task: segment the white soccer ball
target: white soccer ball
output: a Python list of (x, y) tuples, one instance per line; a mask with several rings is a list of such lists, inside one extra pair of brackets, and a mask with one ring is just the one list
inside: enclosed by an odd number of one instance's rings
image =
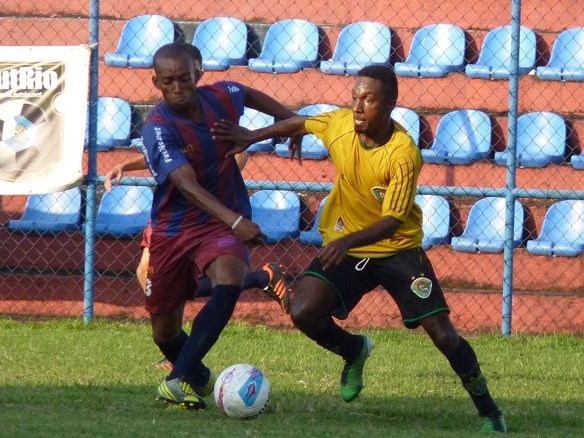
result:
[(266, 407), (270, 399), (271, 391), (271, 387), (268, 378), (261, 370), (254, 366), (249, 364), (236, 364), (228, 367), (220, 374), (215, 383), (214, 388), (214, 396), (217, 407), (230, 418), (239, 419), (248, 419), (258, 416)]

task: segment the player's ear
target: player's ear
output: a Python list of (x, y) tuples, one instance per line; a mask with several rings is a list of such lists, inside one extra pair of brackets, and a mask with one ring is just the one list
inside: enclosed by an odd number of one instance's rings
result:
[(153, 74), (151, 78), (153, 84), (155, 88), (160, 89), (160, 87), (159, 87), (157, 79), (156, 74)]
[(204, 74), (204, 71), (202, 70), (202, 66), (198, 65), (195, 65), (195, 84), (196, 84), (200, 81)]

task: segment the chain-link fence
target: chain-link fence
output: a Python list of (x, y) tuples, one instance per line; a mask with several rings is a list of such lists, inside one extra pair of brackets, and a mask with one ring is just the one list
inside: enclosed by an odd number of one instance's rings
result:
[[(446, 292), (456, 325), (463, 330), (584, 333), (584, 156), (580, 138), (584, 133), (584, 11), (577, 0), (435, 2), (391, 0), (384, 2), (282, 1), (147, 2), (140, 0), (117, 2), (3, 0), (0, 22), (0, 45), (76, 45), (97, 42), (97, 83), (93, 84), (97, 132), (94, 148), (97, 179), (90, 172), (93, 154), (85, 153), (86, 185), (61, 194), (0, 197), (0, 312), (15, 315), (96, 315), (143, 318), (143, 294), (134, 274), (141, 256), (141, 229), (149, 208), (153, 180), (147, 170), (134, 172), (110, 193), (103, 190), (103, 175), (117, 164), (139, 157), (140, 125), (160, 97), (151, 80), (152, 51), (166, 42), (178, 40), (197, 45), (203, 54), (203, 85), (223, 80), (236, 81), (269, 94), (294, 111), (310, 115), (350, 104), (355, 71), (370, 63), (393, 65), (399, 77), (399, 100), (392, 117), (406, 128), (420, 147), (424, 162), (417, 201), (424, 211), (425, 247)], [(269, 203), (297, 226), (282, 238), (252, 250), (251, 271), (273, 260), (285, 266), (291, 286), (319, 249), (314, 224), (320, 206), (337, 173), (317, 139), (306, 137), (303, 142), (303, 163), (288, 159), (288, 146), (273, 141), (252, 146), (243, 174), (251, 195), (273, 189)], [(368, 293), (346, 323), (351, 325), (396, 326), (402, 324), (396, 307), (384, 291)], [(237, 318), (279, 325), (292, 324), (258, 289), (244, 292), (236, 311)], [(268, 116), (247, 109), (239, 123), (253, 128), (272, 122)], [(94, 206), (96, 239), (85, 239), (86, 205)], [(111, 227), (121, 217), (139, 226)], [(199, 307), (196, 301), (186, 310), (189, 317)]]

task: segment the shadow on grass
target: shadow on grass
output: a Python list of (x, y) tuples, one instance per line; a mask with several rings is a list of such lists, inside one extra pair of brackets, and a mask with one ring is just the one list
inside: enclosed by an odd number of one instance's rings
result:
[[(184, 436), (215, 437), (249, 436), (272, 437), (389, 437), (410, 436), (455, 437), (476, 436), (481, 424), (469, 399), (463, 396), (439, 397), (430, 394), (417, 397), (374, 397), (364, 394), (349, 405), (336, 396), (298, 391), (273, 393), (269, 409), (257, 419), (246, 421), (230, 420), (220, 414), (210, 398), (207, 411), (186, 411), (162, 405), (154, 399), (155, 387), (143, 385), (96, 386), (85, 384), (66, 386), (21, 386), (17, 384), (0, 387), (0, 436), (62, 436)], [(584, 404), (543, 400), (504, 400), (498, 400), (507, 415), (510, 433), (515, 436), (580, 437), (584, 428)]]

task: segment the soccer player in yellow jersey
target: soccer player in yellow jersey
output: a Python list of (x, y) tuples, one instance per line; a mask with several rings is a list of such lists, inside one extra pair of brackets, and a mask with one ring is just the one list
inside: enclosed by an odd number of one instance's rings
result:
[[(430, 262), (422, 249), (422, 212), (414, 202), (417, 183), (422, 163), (420, 151), (404, 128), (392, 120), (390, 116), (398, 97), (397, 79), (392, 69), (384, 66), (366, 66), (358, 72), (352, 94), (352, 108), (310, 117), (294, 117), (265, 128), (249, 131), (225, 121), (216, 124), (213, 131), (216, 138), (234, 142), (233, 153), (239, 152), (249, 145), (264, 139), (310, 133), (319, 137), (328, 149), (338, 175), (322, 213), (319, 229), (323, 236), (323, 247), (302, 276), (291, 303), (291, 317), (296, 326), (319, 345), (343, 358), (345, 363), (340, 382), (340, 394), (348, 403), (358, 396), (363, 386), (363, 368), (374, 346), (369, 337), (349, 333), (334, 322), (333, 317), (345, 319), (365, 293), (381, 285), (388, 291), (399, 307), (405, 326), (409, 328), (422, 327), (462, 381), (484, 422), (483, 429), (488, 432), (506, 432), (505, 418), (491, 397), (475, 353), (469, 343), (458, 334), (449, 317), (449, 309)], [(293, 156), (301, 154), (297, 148), (292, 148)]]

